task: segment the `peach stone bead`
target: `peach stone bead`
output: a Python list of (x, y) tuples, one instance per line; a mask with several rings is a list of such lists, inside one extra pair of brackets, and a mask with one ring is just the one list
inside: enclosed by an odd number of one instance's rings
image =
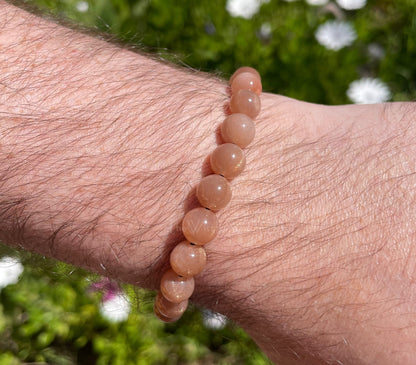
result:
[(200, 273), (204, 268), (206, 264), (206, 252), (202, 246), (198, 246), (187, 241), (181, 241), (172, 251), (170, 257), (170, 263), (173, 271), (174, 271), (179, 275), (186, 277), (191, 277), (196, 275)]
[(250, 90), (258, 95), (260, 95), (262, 91), (262, 85), (260, 79), (253, 74), (254, 73), (247, 72), (243, 72), (236, 75), (231, 84), (231, 88), (232, 94), (236, 93), (239, 90), (245, 89)]
[(162, 295), (169, 301), (175, 303), (180, 303), (188, 299), (192, 294), (194, 290), (194, 279), (182, 277), (174, 272), (171, 268), (167, 271), (166, 271), (162, 278), (160, 287)]
[(158, 319), (166, 323), (171, 323), (177, 321), (180, 317), (181, 316), (173, 318), (169, 317), (168, 317), (162, 314), (156, 304), (154, 306), (154, 312)]
[(197, 188), (196, 194), (199, 201), (201, 205), (207, 208), (215, 211), (224, 208), (228, 204), (231, 199), (232, 195), (230, 185), (226, 179), (222, 176), (214, 174), (206, 176), (202, 179)]
[(247, 115), (253, 119), (259, 114), (261, 106), (259, 97), (253, 92), (249, 90), (240, 90), (233, 94), (230, 101), (230, 109), (232, 113), (242, 113)]
[(252, 67), (244, 66), (245, 67), (240, 67), (240, 68), (236, 70), (230, 78), (229, 83), (231, 85), (237, 75), (241, 74), (239, 73), (247, 72), (251, 73), (256, 76), (259, 80), (261, 83), (261, 77), (258, 71)]
[(158, 293), (155, 300), (155, 306), (159, 313), (164, 316), (168, 318), (175, 319), (179, 318), (185, 311), (188, 305), (188, 300), (179, 303), (175, 303), (168, 301), (159, 291)]
[(238, 146), (232, 143), (225, 143), (218, 146), (213, 152), (210, 157), (210, 161), (212, 170), (216, 173), (222, 175), (227, 178), (233, 178), (239, 175), (243, 170), (245, 166), (246, 162), (245, 155), (242, 149)]
[(236, 113), (231, 115), (226, 118), (221, 126), (221, 133), (223, 141), (235, 144), (242, 148), (246, 147), (251, 143), (254, 138), (255, 134), (255, 127), (254, 123), (251, 118), (244, 114)]
[(217, 234), (218, 230), (218, 220), (215, 214), (211, 211), (201, 207), (190, 210), (183, 219), (182, 224), (182, 230), (185, 237), (188, 241), (198, 245), (203, 245), (209, 242), (214, 239)]

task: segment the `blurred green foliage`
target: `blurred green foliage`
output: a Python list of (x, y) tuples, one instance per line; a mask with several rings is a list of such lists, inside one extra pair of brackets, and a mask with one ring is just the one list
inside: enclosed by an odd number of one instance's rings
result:
[[(271, 92), (280, 93), (306, 101), (327, 104), (340, 104), (349, 102), (346, 96), (348, 85), (354, 80), (361, 77), (377, 77), (388, 83), (394, 95), (393, 100), (416, 100), (416, 0), (369, 0), (364, 8), (354, 11), (344, 11), (332, 3), (327, 7), (312, 6), (303, 1), (288, 2), (281, 0), (273, 0), (263, 5), (258, 13), (251, 19), (230, 16), (225, 7), (226, 0), (100, 0), (90, 1), (88, 11), (82, 13), (76, 10), (77, 0), (37, 0), (32, 2), (52, 12), (101, 31), (109, 32), (141, 49), (158, 54), (172, 61), (205, 71), (214, 71), (227, 78), (240, 65), (249, 65), (258, 69), (262, 75), (264, 89)], [(358, 37), (354, 44), (337, 52), (328, 50), (316, 41), (315, 32), (318, 26), (328, 20), (337, 18), (350, 21), (356, 29)], [(384, 56), (379, 59), (373, 57), (369, 48), (375, 45), (384, 51)], [(271, 35), (263, 37), (260, 30), (265, 23), (271, 30)]]
[[(231, 16), (225, 9), (225, 0), (90, 0), (88, 11), (82, 12), (76, 9), (80, 2), (75, 0), (36, 0), (26, 2), (54, 15), (72, 20), (76, 23), (109, 33), (139, 49), (156, 54), (173, 62), (228, 77), (238, 66), (247, 65), (257, 68), (262, 75), (264, 89), (308, 101), (327, 104), (347, 103), (346, 91), (351, 81), (364, 76), (380, 78), (388, 84), (393, 93), (393, 100), (415, 100), (416, 93), (416, 0), (370, 0), (364, 8), (356, 11), (343, 11), (335, 6), (313, 7), (303, 1), (289, 2), (273, 0), (261, 7), (260, 11), (250, 20)], [(139, 310), (134, 310), (126, 322), (119, 324), (110, 324), (101, 317), (98, 310), (100, 295), (89, 292), (91, 277), (82, 271), (44, 259), (24, 254), (25, 271), (18, 284), (6, 287), (0, 293), (0, 365), (8, 365), (33, 362), (64, 365), (79, 364), (267, 364), (268, 360), (241, 329), (228, 325), (223, 329), (216, 331), (203, 328), (201, 313), (196, 309), (190, 310), (178, 324), (164, 325), (153, 317), (150, 293), (126, 287), (126, 293), (134, 303), (139, 303)], [(315, 40), (315, 32), (318, 26), (328, 20), (340, 18), (350, 21), (356, 29), (358, 38), (352, 45), (336, 52), (326, 49)], [(369, 48), (375, 45), (385, 54), (380, 57), (372, 56)], [(262, 34), (261, 28), (269, 27), (271, 34)]]
[[(268, 364), (269, 362), (252, 341), (242, 330), (230, 324), (221, 329), (211, 330), (204, 327), (201, 312), (195, 308), (190, 309), (177, 324), (163, 324), (153, 314), (153, 294), (143, 290), (126, 286), (124, 291), (133, 305), (133, 310), (126, 322), (112, 323), (100, 314), (99, 307), (101, 295), (90, 290), (91, 283), (97, 279), (83, 271), (64, 264), (26, 253), (19, 253), (25, 269), (18, 283), (4, 288), (0, 291), (0, 365), (8, 365), (35, 362), (39, 364), (73, 365), (78, 364), (93, 365), (198, 364)], [(0, 245), (0, 256), (7, 254), (16, 255), (14, 251)]]

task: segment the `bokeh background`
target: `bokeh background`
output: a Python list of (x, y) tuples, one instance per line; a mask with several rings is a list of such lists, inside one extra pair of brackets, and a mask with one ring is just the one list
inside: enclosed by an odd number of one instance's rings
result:
[[(136, 48), (184, 66), (215, 73), (227, 79), (237, 67), (244, 65), (255, 67), (262, 74), (264, 90), (316, 103), (333, 104), (416, 100), (416, 0), (410, 0), (176, 0), (33, 0), (25, 2), (44, 13), (70, 20), (75, 24), (109, 34)], [(269, 364), (268, 360), (244, 332), (221, 315), (194, 308), (187, 312), (177, 324), (163, 324), (152, 316), (152, 301), (154, 293), (126, 286), (46, 258), (12, 250), (0, 245), (0, 365), (29, 363), (66, 365), (75, 364)]]

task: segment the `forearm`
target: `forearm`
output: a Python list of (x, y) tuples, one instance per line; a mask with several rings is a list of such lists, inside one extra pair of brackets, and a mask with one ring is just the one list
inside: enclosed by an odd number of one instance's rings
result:
[[(341, 361), (345, 364), (388, 363), (410, 363), (415, 337), (412, 316), (414, 310), (412, 285), (414, 261), (412, 246), (414, 223), (414, 132), (410, 110), (396, 103), (387, 114), (384, 106), (324, 108), (264, 93), (255, 142), (247, 151), (247, 169), (232, 182), (233, 198), (229, 206), (218, 214), (220, 229), (218, 237), (207, 248), (209, 258), (206, 269), (198, 278), (194, 300), (226, 314), (244, 326), (274, 360), (284, 359), (291, 363), (316, 363)], [(172, 246), (182, 239), (179, 225), (184, 213), (196, 204), (193, 190), (203, 174), (209, 173), (206, 157), (216, 146), (216, 131), (223, 119), (227, 97), (225, 84), (215, 79), (179, 70), (142, 56), (31, 16), (0, 2), (0, 19), (5, 19), (0, 34), (0, 101), (2, 148), (0, 152), (0, 239), (136, 285), (156, 288)], [(385, 350), (386, 343), (395, 351), (394, 356)]]
[(0, 8), (2, 23), (0, 35), (1, 134), (2, 138), (1, 162), (1, 240), (41, 253), (133, 283), (154, 287), (157, 280), (155, 273), (166, 260), (168, 250), (180, 233), (175, 228), (190, 200), (188, 194), (200, 176), (202, 161), (215, 142), (215, 131), (222, 116), (222, 106), (226, 99), (225, 90), (218, 80), (178, 70), (151, 59), (38, 18), (2, 2)]

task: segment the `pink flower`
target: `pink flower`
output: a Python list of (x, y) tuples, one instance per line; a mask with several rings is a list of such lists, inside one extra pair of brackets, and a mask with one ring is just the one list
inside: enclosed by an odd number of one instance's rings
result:
[(94, 283), (90, 286), (89, 290), (94, 292), (98, 291), (103, 294), (99, 309), (102, 316), (109, 321), (114, 323), (121, 322), (127, 320), (131, 310), (131, 305), (122, 290), (118, 283), (108, 278), (103, 278), (99, 281)]

